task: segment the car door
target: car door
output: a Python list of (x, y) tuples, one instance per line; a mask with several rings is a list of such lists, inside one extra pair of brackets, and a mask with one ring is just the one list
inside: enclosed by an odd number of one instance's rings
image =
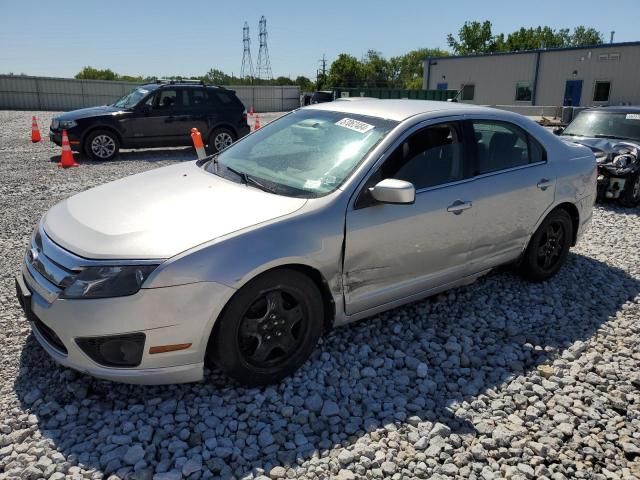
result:
[(469, 259), (470, 267), (475, 273), (519, 258), (538, 221), (554, 200), (555, 190), (555, 176), (548, 164), (545, 150), (539, 142), (519, 126), (502, 120), (487, 118), (473, 118), (467, 123), (469, 135), (473, 137), (472, 143), (475, 147), (476, 163), (474, 174), (474, 224)]
[(145, 102), (144, 112), (140, 117), (136, 119), (134, 126), (134, 135), (137, 143), (149, 146), (165, 146), (178, 145), (183, 143), (184, 137), (189, 135), (190, 132), (184, 132), (185, 126), (183, 122), (177, 121), (181, 112), (181, 95), (182, 89), (174, 88), (162, 88), (155, 93), (150, 99)]
[[(473, 218), (469, 196), (470, 158), (466, 155), (459, 118), (455, 117), (439, 123), (417, 127), (400, 139), (390, 153), (380, 160), (373, 173), (364, 183), (346, 215), (343, 279), (346, 313), (350, 315), (447, 284), (466, 275), (466, 263)], [(395, 178), (412, 182), (416, 189), (415, 203), (398, 205), (376, 203), (367, 189), (384, 178)]]

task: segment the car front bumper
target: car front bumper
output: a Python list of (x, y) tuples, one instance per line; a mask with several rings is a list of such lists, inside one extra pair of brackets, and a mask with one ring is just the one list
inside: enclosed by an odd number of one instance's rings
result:
[[(214, 321), (224, 305), (235, 291), (229, 287), (211, 282), (202, 282), (163, 288), (143, 289), (134, 295), (116, 298), (69, 300), (59, 298), (59, 290), (25, 262), (21, 272), (16, 279), (17, 294), (28, 319), (31, 323), (34, 336), (52, 358), (62, 365), (99, 378), (125, 383), (144, 384), (166, 384), (200, 381), (203, 377), (204, 359), (209, 336)], [(138, 366), (129, 368), (111, 367), (96, 363), (77, 343), (76, 339), (102, 337), (144, 332), (145, 338), (141, 360)], [(190, 343), (189, 348), (163, 353), (150, 353), (150, 347)]]
[[(81, 140), (79, 135), (72, 130), (68, 130), (67, 134), (71, 148), (75, 151), (80, 151)], [(49, 138), (51, 142), (59, 146), (63, 145), (62, 144), (62, 130), (54, 130), (50, 128), (49, 133)]]

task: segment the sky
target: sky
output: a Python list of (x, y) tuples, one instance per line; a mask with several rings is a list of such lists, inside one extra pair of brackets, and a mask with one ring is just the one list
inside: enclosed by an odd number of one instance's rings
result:
[(494, 34), (511, 32), (523, 26), (549, 25), (554, 28), (592, 26), (604, 33), (608, 42), (610, 30), (615, 30), (615, 42), (640, 40), (636, 25), (640, 15), (640, 0), (589, 0), (483, 1), (457, 0), (453, 2), (422, 0), (387, 1), (331, 0), (308, 2), (281, 0), (244, 0), (229, 2), (194, 0), (187, 1), (147, 0), (64, 0), (60, 1), (0, 0), (0, 73), (21, 73), (45, 76), (72, 77), (85, 66), (110, 69), (121, 74), (158, 76), (181, 75), (202, 75), (212, 68), (239, 75), (243, 55), (242, 28), (245, 21), (249, 22), (254, 66), (258, 56), (258, 21), (263, 14), (267, 19), (268, 47), (274, 76), (305, 76), (315, 79), (323, 53), (330, 62), (343, 52), (360, 58), (369, 49), (379, 50), (387, 58), (421, 47), (446, 48), (447, 33), (456, 33), (466, 20), (491, 20)]

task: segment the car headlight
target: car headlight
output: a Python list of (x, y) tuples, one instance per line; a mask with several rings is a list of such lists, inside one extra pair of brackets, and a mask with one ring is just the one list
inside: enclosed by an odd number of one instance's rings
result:
[(144, 282), (158, 265), (140, 265), (138, 266), (111, 266), (89, 267), (83, 270), (76, 276), (70, 279), (68, 284), (61, 294), (60, 298), (70, 299), (93, 298), (105, 298), (132, 295), (139, 291)]
[(64, 121), (59, 121), (59, 128), (64, 129), (69, 129), (74, 127), (78, 125), (77, 124), (75, 121), (71, 120), (68, 120)]
[(619, 168), (623, 168), (627, 166), (628, 162), (628, 160), (627, 155), (619, 155), (613, 160), (613, 164), (617, 167)]

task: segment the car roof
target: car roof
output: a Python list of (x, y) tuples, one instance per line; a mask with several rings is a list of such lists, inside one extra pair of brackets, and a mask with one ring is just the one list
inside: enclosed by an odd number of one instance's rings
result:
[(462, 103), (452, 102), (421, 100), (397, 99), (371, 99), (369, 100), (332, 102), (312, 105), (303, 108), (311, 109), (349, 113), (394, 120), (398, 121), (402, 121), (418, 114), (436, 112), (451, 112), (452, 114), (475, 113), (496, 113), (495, 109)]
[(640, 113), (640, 106), (608, 106), (604, 107), (598, 107), (587, 110), (593, 112), (597, 112), (620, 113)]

